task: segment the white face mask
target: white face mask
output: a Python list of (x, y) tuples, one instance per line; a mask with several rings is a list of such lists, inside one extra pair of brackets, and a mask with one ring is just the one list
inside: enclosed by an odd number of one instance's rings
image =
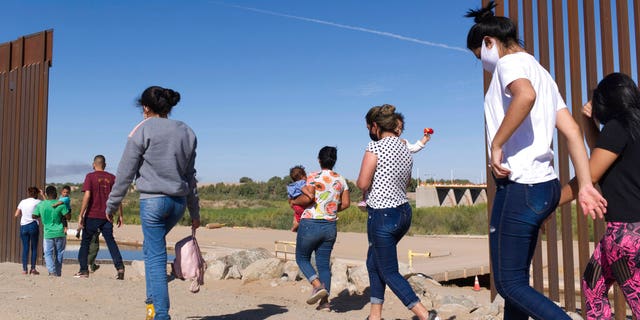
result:
[(493, 73), (496, 67), (498, 60), (500, 59), (498, 49), (495, 42), (490, 50), (486, 46), (485, 41), (482, 41), (481, 52), (481, 59), (484, 70), (489, 71), (487, 72)]

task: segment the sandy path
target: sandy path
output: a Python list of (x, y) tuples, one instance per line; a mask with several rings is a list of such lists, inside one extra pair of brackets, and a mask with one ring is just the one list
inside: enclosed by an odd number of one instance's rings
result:
[[(78, 264), (64, 264), (62, 278), (53, 278), (46, 276), (46, 268), (40, 267), (40, 276), (26, 276), (21, 274), (19, 264), (0, 263), (0, 302), (2, 319), (143, 319), (145, 310), (145, 280), (129, 267), (125, 281), (114, 280), (115, 271), (111, 265), (105, 265), (88, 279), (77, 279), (72, 277), (78, 268)], [(174, 319), (234, 319), (243, 320), (276, 319), (296, 320), (303, 319), (364, 319), (368, 313), (368, 296), (339, 296), (333, 298), (334, 312), (319, 312), (304, 302), (310, 290), (306, 281), (292, 282), (283, 282), (279, 280), (264, 280), (242, 285), (239, 280), (207, 281), (198, 294), (188, 293), (188, 283), (176, 279), (169, 284), (172, 307), (171, 314)], [(295, 235), (287, 231), (254, 229), (246, 229), (240, 232), (228, 228), (199, 231), (199, 242), (207, 246), (224, 246), (236, 248), (250, 248), (266, 244), (268, 249), (272, 249), (274, 239), (293, 240)], [(386, 319), (411, 319), (411, 314), (389, 290), (384, 313)], [(442, 287), (439, 293), (443, 295), (473, 295), (479, 303), (487, 304), (489, 299), (488, 290), (475, 292), (467, 288), (452, 288)], [(130, 242), (141, 241), (140, 226), (125, 226), (115, 231), (117, 240)], [(175, 242), (189, 233), (188, 227), (178, 227), (169, 234), (168, 242)], [(348, 253), (351, 249), (358, 254), (362, 254), (360, 245), (348, 249), (345, 258), (351, 258)], [(353, 234), (358, 238), (365, 235)], [(349, 237), (343, 236), (345, 243)]]

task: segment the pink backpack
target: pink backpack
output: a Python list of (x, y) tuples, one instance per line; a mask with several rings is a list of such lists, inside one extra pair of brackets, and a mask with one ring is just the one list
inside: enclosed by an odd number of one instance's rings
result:
[(173, 274), (178, 278), (184, 280), (192, 280), (190, 291), (193, 293), (197, 293), (201, 287), (199, 286), (204, 284), (204, 275), (207, 265), (203, 258), (195, 236), (195, 230), (193, 230), (191, 235), (177, 242), (175, 246), (175, 259), (172, 265)]

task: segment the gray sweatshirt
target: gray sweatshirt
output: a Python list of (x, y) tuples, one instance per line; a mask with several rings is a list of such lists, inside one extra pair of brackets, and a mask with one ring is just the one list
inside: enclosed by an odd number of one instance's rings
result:
[(135, 177), (136, 187), (140, 194), (141, 199), (163, 196), (186, 196), (188, 209), (192, 219), (200, 219), (199, 202), (195, 175), (196, 171), (194, 167), (196, 155), (197, 138), (191, 128), (182, 122), (165, 118), (152, 117), (144, 120), (135, 127), (128, 136), (128, 140), (117, 170), (116, 181), (109, 196), (107, 203), (107, 213), (114, 214), (119, 207), (130, 185)]

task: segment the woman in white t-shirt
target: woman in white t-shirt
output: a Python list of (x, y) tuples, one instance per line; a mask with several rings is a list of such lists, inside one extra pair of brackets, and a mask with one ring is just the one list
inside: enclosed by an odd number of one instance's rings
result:
[(506, 17), (496, 17), (492, 11), (495, 6), (492, 0), (484, 9), (468, 11), (467, 17), (474, 17), (475, 24), (468, 33), (467, 46), (482, 63), (484, 69), (493, 75), (484, 102), (487, 141), (490, 165), (496, 182), (496, 191), (490, 220), (490, 253), (496, 290), (505, 298), (505, 319), (564, 319), (570, 319), (562, 309), (543, 295), (529, 286), (529, 270), (540, 226), (549, 215), (554, 212), (560, 196), (560, 185), (552, 164), (554, 155), (551, 146), (555, 126), (567, 140), (567, 145), (579, 183), (579, 202), (585, 212), (600, 213), (606, 211), (606, 201), (592, 186), (587, 155), (580, 129), (569, 112), (552, 77), (520, 44), (516, 24)]
[[(20, 235), (22, 242), (22, 264), (23, 268), (22, 273), (27, 274), (38, 275), (39, 273), (36, 269), (37, 252), (39, 236), (39, 225), (37, 220), (32, 217), (32, 214), (37, 204), (42, 201), (37, 198), (41, 192), (37, 187), (29, 187), (27, 191), (29, 195), (29, 197), (21, 201), (18, 205), (15, 214), (15, 218), (20, 217)], [(31, 249), (31, 267), (30, 271), (27, 271), (29, 253), (29, 249)]]

